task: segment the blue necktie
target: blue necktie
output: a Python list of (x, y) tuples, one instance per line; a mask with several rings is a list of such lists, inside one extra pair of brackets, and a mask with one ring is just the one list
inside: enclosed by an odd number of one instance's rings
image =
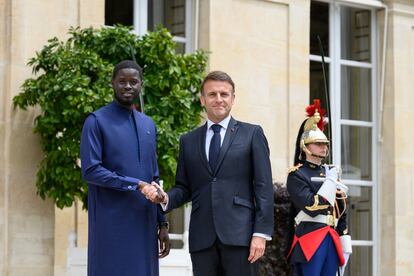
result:
[(220, 135), (221, 125), (217, 124), (215, 124), (211, 126), (211, 127), (214, 132), (214, 134), (211, 140), (209, 150), (209, 163), (212, 170), (214, 171), (216, 167), (220, 151), (221, 143), (221, 137)]

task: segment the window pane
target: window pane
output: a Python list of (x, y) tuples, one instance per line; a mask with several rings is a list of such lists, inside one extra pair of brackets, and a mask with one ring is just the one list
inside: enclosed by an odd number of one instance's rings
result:
[(329, 56), (329, 4), (325, 3), (318, 2), (312, 1), (311, 6), (310, 37), (310, 53), (314, 55), (321, 55), (318, 41), (317, 36), (319, 36), (322, 42), (325, 56)]
[(343, 126), (341, 128), (341, 155), (342, 177), (344, 179), (349, 179), (372, 180), (372, 162), (371, 158), (372, 140), (372, 131), (370, 127)]
[(349, 186), (348, 196), (347, 203), (347, 221), (349, 230), (353, 240), (372, 240), (372, 187)]
[(105, 0), (105, 25), (112, 26), (116, 24), (120, 24), (128, 26), (133, 26), (133, 0)]
[(341, 118), (346, 119), (368, 121), (372, 121), (371, 110), (371, 99), (372, 95), (371, 90), (371, 69), (367, 68), (360, 68), (356, 67), (342, 66), (341, 73)]
[(185, 0), (148, 0), (148, 7), (149, 10), (148, 15), (148, 29), (153, 31), (157, 25), (161, 25), (167, 28), (173, 36), (186, 37), (185, 30)]
[(370, 247), (360, 247), (362, 246), (355, 247), (354, 245), (352, 255), (350, 256), (350, 260), (347, 265), (345, 271), (345, 276), (369, 275), (373, 275), (372, 266), (372, 248)]
[(369, 62), (371, 54), (371, 12), (367, 10), (342, 6), (341, 9), (341, 55), (342, 59)]

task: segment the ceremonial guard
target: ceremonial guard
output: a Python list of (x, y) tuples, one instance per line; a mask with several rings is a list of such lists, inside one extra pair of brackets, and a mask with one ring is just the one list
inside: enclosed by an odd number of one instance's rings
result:
[(324, 123), (323, 116), (325, 111), (320, 108), (319, 100), (314, 100), (314, 104), (307, 107), (306, 110), (308, 117), (302, 124), (297, 137), (294, 167), (290, 169), (287, 181), (287, 187), (292, 204), (291, 211), (291, 217), (293, 221), (292, 230), (292, 241), (288, 256), (290, 263), (294, 266), (295, 276), (329, 276), (342, 275), (350, 254), (352, 253), (351, 240), (346, 221), (346, 209), (347, 187), (340, 182), (339, 167), (322, 163), (329, 153), (329, 141), (323, 131)]

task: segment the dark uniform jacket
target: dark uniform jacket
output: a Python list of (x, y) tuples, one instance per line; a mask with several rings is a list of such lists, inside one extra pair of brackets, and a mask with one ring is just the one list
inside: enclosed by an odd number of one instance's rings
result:
[[(330, 205), (328, 201), (317, 193), (323, 183), (310, 180), (313, 177), (324, 177), (325, 170), (323, 166), (317, 165), (306, 161), (302, 164), (300, 164), (291, 169), (287, 181), (287, 187), (292, 204), (291, 213), (291, 219), (294, 219), (299, 212), (303, 211), (308, 215), (312, 217), (319, 215), (334, 215), (334, 211), (336, 219), (342, 213), (339, 219), (336, 227), (334, 227), (339, 236), (349, 234), (348, 231), (346, 221), (346, 213), (344, 212), (344, 200), (340, 199), (336, 199), (337, 209)], [(298, 238), (327, 226), (325, 223), (311, 222), (302, 221), (299, 225), (294, 224), (294, 235)], [(304, 253), (305, 248), (304, 248), (298, 243), (291, 250), (289, 256), (291, 263), (299, 263), (307, 262)], [(307, 236), (311, 239), (311, 234)]]

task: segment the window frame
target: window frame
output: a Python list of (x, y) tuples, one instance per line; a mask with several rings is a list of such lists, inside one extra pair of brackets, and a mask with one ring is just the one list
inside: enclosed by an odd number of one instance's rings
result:
[[(184, 44), (185, 46), (185, 52), (189, 53), (194, 51), (194, 27), (194, 0), (185, 0), (185, 8), (186, 6), (185, 15), (185, 37), (179, 36), (173, 36), (173, 41)], [(146, 34), (148, 30), (148, 0), (133, 0), (134, 4), (133, 17), (133, 24), (134, 28), (133, 31), (137, 36), (141, 36)]]
[[(370, 187), (372, 190), (371, 196), (372, 206), (372, 240), (353, 240), (351, 245), (356, 246), (372, 247), (372, 265), (371, 269), (374, 276), (379, 274), (379, 251), (380, 247), (379, 234), (379, 206), (378, 158), (379, 153), (378, 114), (379, 99), (378, 82), (379, 78), (378, 67), (378, 52), (377, 15), (378, 6), (372, 0), (372, 5), (362, 4), (356, 4), (355, 2), (327, 0), (316, 0), (313, 2), (320, 2), (329, 4), (329, 42), (330, 56), (324, 58), (326, 63), (330, 65), (329, 76), (330, 106), (336, 106), (331, 112), (332, 131), (333, 141), (332, 155), (334, 164), (341, 164), (341, 145), (342, 135), (341, 130), (342, 126), (348, 126), (367, 127), (371, 129), (371, 144), (372, 180), (368, 180), (342, 179), (343, 183), (349, 186), (362, 187)], [(370, 10), (371, 14), (371, 45), (371, 58), (370, 62), (365, 62), (343, 59), (341, 55), (341, 15), (340, 11), (341, 7), (361, 8)], [(342, 66), (362, 68), (369, 68), (371, 72), (371, 121), (366, 121), (346, 119), (341, 119), (341, 72)], [(315, 55), (309, 55), (310, 61), (322, 62), (321, 56)]]

